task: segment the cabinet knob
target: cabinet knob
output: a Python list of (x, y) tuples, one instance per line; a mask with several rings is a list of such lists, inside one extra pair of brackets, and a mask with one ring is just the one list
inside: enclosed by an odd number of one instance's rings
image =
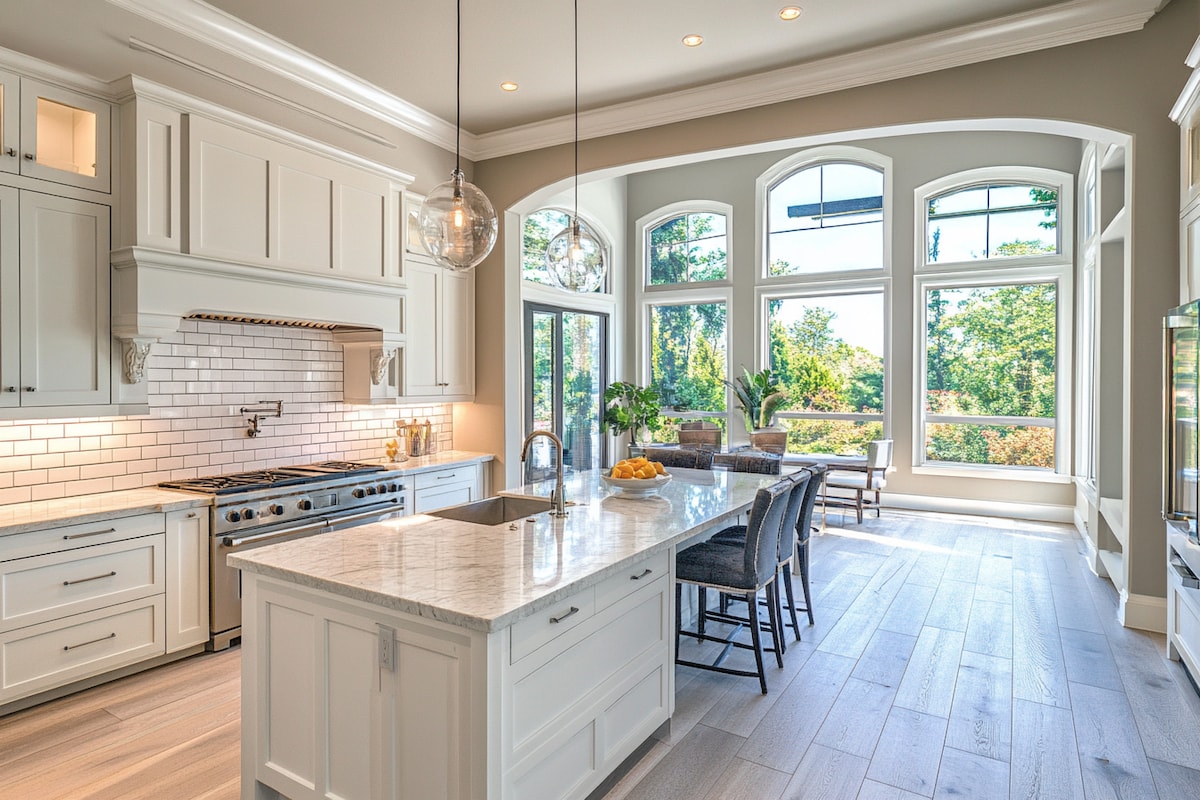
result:
[(30, 392), (31, 393), (36, 391), (36, 387), (30, 386), (25, 386), (27, 387), (22, 387), (22, 390), (26, 392)]
[(17, 392), (17, 388), (14, 386), (6, 386), (5, 388), (4, 386), (4, 391), (9, 393), (13, 393)]
[(24, 155), (24, 160), (34, 161), (36, 157), (34, 153), (30, 152), (26, 152)]
[(16, 149), (11, 147), (5, 149), (4, 154), (10, 157), (16, 157), (17, 153)]

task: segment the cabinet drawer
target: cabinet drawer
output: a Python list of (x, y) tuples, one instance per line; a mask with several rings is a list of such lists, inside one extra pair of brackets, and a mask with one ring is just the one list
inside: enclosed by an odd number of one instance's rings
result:
[(421, 514), (447, 507), (471, 502), (477, 498), (474, 485), (470, 483), (456, 482), (432, 489), (419, 490), (414, 493), (413, 513)]
[(668, 553), (664, 551), (654, 556), (623, 569), (596, 585), (596, 610), (600, 611), (641, 588), (668, 574)]
[(68, 551), (8, 561), (0, 565), (0, 632), (61, 617), (162, 593), (164, 589), (164, 533)]
[(146, 659), (163, 653), (162, 630), (163, 596), (154, 597), (0, 634), (0, 703), (15, 699)]
[(514, 664), (591, 617), (595, 609), (595, 587), (589, 587), (515, 623), (510, 629), (511, 661)]
[(0, 561), (73, 549), (157, 533), (165, 533), (165, 521), (163, 513), (147, 513), (82, 524), (55, 526), (27, 532), (0, 537)]
[(469, 483), (474, 484), (478, 479), (478, 469), (476, 465), (472, 465), (449, 469), (418, 473), (413, 476), (413, 483), (417, 491), (424, 489), (440, 488), (453, 483)]

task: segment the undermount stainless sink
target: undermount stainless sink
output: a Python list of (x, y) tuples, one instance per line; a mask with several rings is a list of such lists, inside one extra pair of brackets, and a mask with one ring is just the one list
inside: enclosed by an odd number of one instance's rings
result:
[(432, 516), (484, 525), (495, 525), (528, 517), (535, 514), (551, 510), (552, 506), (547, 498), (505, 496), (501, 495), (469, 503), (428, 512)]

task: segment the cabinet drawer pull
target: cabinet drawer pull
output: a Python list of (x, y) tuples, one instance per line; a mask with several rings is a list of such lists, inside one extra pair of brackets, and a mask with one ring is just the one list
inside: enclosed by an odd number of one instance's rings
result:
[(114, 576), (117, 574), (116, 571), (111, 571), (106, 574), (97, 575), (86, 578), (73, 580), (67, 580), (63, 581), (63, 586), (69, 586), (84, 583)]
[(34, 153), (30, 152), (26, 152), (24, 155), (25, 160), (34, 161), (36, 157)]
[(437, 480), (450, 479), (457, 477), (455, 472), (451, 474), (447, 475), (434, 476)]
[(572, 606), (569, 611), (557, 617), (550, 617), (549, 622), (553, 624), (561, 622), (566, 619), (579, 612), (580, 608)]
[(198, 513), (194, 512), (188, 512), (186, 516), (190, 519), (192, 518), (196, 518)]
[(12, 157), (16, 157), (17, 153), (16, 148), (6, 148), (4, 152), (6, 156)]
[(31, 392), (36, 392), (36, 387), (32, 386), (21, 387), (23, 391), (33, 393)]
[(649, 568), (645, 568), (643, 572), (637, 575), (630, 576), (630, 580), (638, 581), (647, 576), (652, 574), (653, 570)]
[(117, 532), (115, 528), (107, 529), (84, 533), (66, 535), (62, 536), (64, 540), (71, 540), (108, 534)]
[(88, 645), (97, 643), (117, 637), (116, 631), (106, 636), (72, 645), (65, 645), (63, 648), (64, 651), (68, 651)]

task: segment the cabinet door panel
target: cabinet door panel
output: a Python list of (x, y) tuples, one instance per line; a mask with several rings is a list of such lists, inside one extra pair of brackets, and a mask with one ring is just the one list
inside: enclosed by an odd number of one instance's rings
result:
[(197, 255), (224, 256), (246, 261), (263, 262), (268, 258), (268, 158), (262, 151), (263, 143), (255, 137), (193, 116), (189, 121), (189, 148), (190, 252)]
[(19, 244), (19, 221), (18, 190), (7, 187), (0, 187), (0, 408), (19, 406), (20, 395), (16, 390), (20, 377), (20, 347)]
[(384, 252), (386, 195), (350, 185), (342, 185), (338, 187), (339, 200), (336, 219), (338, 246), (337, 268), (346, 274), (371, 278), (385, 278)]
[(104, 192), (110, 190), (111, 107), (104, 101), (54, 86), (27, 79), (21, 79), (21, 160), (20, 165), (21, 175)]
[(438, 375), (438, 352), (440, 345), (438, 330), (439, 312), (439, 273), (442, 268), (421, 264), (411, 264), (408, 269), (408, 295), (406, 305), (405, 334), (407, 338), (404, 355), (404, 367), (405, 377), (404, 394), (410, 396), (441, 394)]
[(109, 207), (31, 192), (23, 192), (20, 199), (21, 395), (22, 406), (101, 404), (109, 402)]
[(331, 223), (333, 182), (328, 178), (285, 166), (279, 166), (277, 173), (277, 225), (275, 257), (287, 264), (328, 270), (332, 265)]
[(196, 511), (177, 511), (166, 514), (166, 651), (171, 652), (208, 641), (209, 633), (209, 534), (207, 513)]
[(473, 395), (475, 390), (474, 381), (474, 309), (474, 273), (461, 273), (447, 272), (443, 277), (443, 285), (441, 339), (441, 378), (443, 393), (449, 395)]
[(11, 73), (0, 71), (0, 172), (18, 173), (20, 168), (19, 143), (20, 128), (19, 123), (19, 78)]

